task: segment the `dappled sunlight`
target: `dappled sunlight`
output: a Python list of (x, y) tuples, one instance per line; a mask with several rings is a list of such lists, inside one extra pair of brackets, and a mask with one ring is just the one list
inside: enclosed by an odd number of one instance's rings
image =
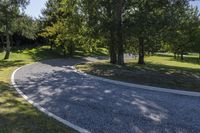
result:
[(57, 58), (63, 58), (63, 56), (58, 53), (49, 49), (51, 48), (48, 46), (44, 46), (42, 47), (36, 48), (29, 50), (26, 52), (24, 53), (30, 56), (34, 61), (39, 61), (48, 59)]
[[(17, 72), (15, 76), (15, 81), (22, 92), (26, 94), (30, 100), (40, 104), (43, 107), (49, 111), (81, 127), (88, 129), (88, 127), (92, 126), (92, 131), (103, 131), (100, 129), (108, 130), (112, 132), (116, 132), (121, 129), (125, 129), (129, 132), (141, 131), (142, 132), (148, 131), (153, 132), (159, 132), (158, 126), (167, 131), (172, 132), (169, 128), (173, 126), (178, 117), (179, 124), (185, 121), (189, 121), (188, 117), (181, 116), (181, 114), (185, 114), (193, 108), (193, 115), (196, 116), (198, 106), (192, 106), (198, 104), (199, 99), (194, 99), (191, 106), (189, 103), (190, 101), (186, 98), (182, 99), (182, 97), (177, 95), (155, 92), (119, 85), (109, 83), (104, 81), (98, 80), (84, 74), (78, 73), (69, 66), (83, 61), (77, 60), (77, 62), (73, 60), (68, 61), (60, 59), (59, 60), (43, 61), (45, 62), (38, 63), (25, 67)], [(172, 131), (188, 131), (189, 124), (185, 128), (178, 125)], [(115, 128), (109, 129), (103, 123), (110, 125)], [(191, 118), (198, 124), (199, 119), (195, 119)], [(165, 126), (167, 122), (169, 126)]]
[(4, 114), (5, 112), (5, 114), (14, 113), (22, 113), (22, 114), (27, 112), (30, 111), (26, 108), (28, 107), (32, 107), (26, 102), (25, 101), (25, 100), (18, 95), (15, 91), (9, 88), (10, 85), (5, 83), (2, 83), (1, 81), (0, 86), (0, 112)]
[[(154, 61), (156, 60), (153, 58), (159, 58), (160, 60), (164, 57), (159, 57), (155, 56), (157, 57), (148, 57), (146, 65), (138, 65), (135, 61), (129, 60), (127, 61), (125, 66), (119, 67), (116, 65), (110, 65), (109, 63), (103, 62), (102, 63), (84, 64), (78, 65), (77, 68), (78, 69), (90, 74), (104, 77), (117, 80), (139, 84), (154, 86), (167, 88), (174, 89), (190, 91), (200, 91), (200, 87), (199, 89), (200, 84), (199, 79), (200, 81), (200, 73), (199, 69), (187, 68), (187, 66), (185, 69), (183, 65), (179, 63), (179, 66), (176, 67), (172, 65), (174, 64), (169, 65), (165, 65), (161, 63), (148, 61), (150, 60), (150, 59)], [(163, 59), (163, 62), (165, 62), (165, 59)], [(166, 57), (164, 58), (168, 58), (170, 57)], [(200, 69), (200, 64), (199, 67)]]
[[(107, 123), (112, 123), (117, 126), (124, 126), (131, 130), (134, 124), (136, 128), (141, 129), (137, 125), (137, 123), (134, 117), (140, 116), (142, 121), (148, 119), (153, 124), (157, 124), (163, 122), (169, 118), (167, 109), (161, 106), (157, 103), (148, 99), (141, 95), (136, 91), (126, 88), (120, 89), (118, 85), (114, 85), (107, 87), (108, 83), (100, 81), (97, 81), (92, 78), (75, 73), (72, 69), (67, 69), (64, 66), (59, 68), (55, 71), (55, 65), (52, 66), (48, 66), (48, 73), (44, 71), (42, 72), (36, 68), (39, 71), (34, 71), (34, 73), (27, 71), (28, 73), (24, 74), (23, 81), (20, 77), (16, 77), (16, 82), (21, 90), (29, 97), (29, 99), (40, 103), (40, 105), (47, 108), (48, 110), (57, 114), (61, 117), (65, 117), (72, 122), (74, 122), (74, 117), (78, 118), (77, 113), (82, 116), (86, 116), (86, 113), (96, 117), (101, 117), (102, 113), (111, 113), (113, 116), (112, 122), (105, 117), (100, 118)], [(133, 121), (133, 125), (126, 125), (126, 121), (122, 118), (130, 119)], [(94, 123), (98, 125), (98, 120)], [(83, 109), (87, 107), (87, 111)], [(86, 117), (84, 121), (88, 121)], [(28, 70), (30, 68), (24, 68)], [(133, 114), (134, 111), (137, 114)], [(64, 111), (66, 113), (61, 113)]]
[(109, 94), (113, 92), (110, 90), (105, 90), (104, 93)]
[[(160, 107), (154, 103), (149, 101), (145, 101), (137, 98), (135, 98), (135, 100), (130, 103), (137, 106), (138, 106), (138, 107), (141, 111), (144, 116), (156, 122), (160, 122), (164, 119), (167, 119), (168, 115), (167, 117), (167, 110), (164, 109)], [(157, 110), (162, 110), (162, 113), (160, 112), (155, 111), (151, 109), (153, 107), (159, 109)]]
[(42, 132), (55, 133), (57, 129), (64, 132), (67, 131), (72, 132), (74, 131), (67, 128), (63, 125), (50, 118), (49, 118), (40, 112), (36, 110), (33, 106), (27, 103), (14, 89), (15, 88), (8, 88), (11, 86), (7, 83), (3, 83), (5, 82), (0, 81), (0, 127), (1, 127), (0, 131), (10, 132), (14, 133), (15, 132), (25, 133), (26, 132), (34, 132), (32, 131), (38, 132)]
[[(43, 132), (54, 133), (58, 131), (65, 132), (74, 132), (73, 130), (48, 117), (43, 114), (36, 109), (26, 101), (19, 95), (17, 93), (14, 88), (11, 87), (10, 82), (10, 78), (13, 71), (19, 67), (33, 62), (34, 61), (29, 53), (30, 49), (26, 49), (28, 50), (18, 51), (13, 51), (11, 54), (11, 58), (8, 60), (0, 60), (0, 132), (6, 132), (11, 133), (18, 132), (22, 133), (29, 132), (29, 133), (34, 132)], [(4, 54), (0, 52), (0, 58), (3, 59)], [(51, 58), (55, 56), (53, 55), (50, 56), (46, 54), (49, 58)], [(48, 102), (47, 99), (44, 103)], [(42, 58), (45, 59), (47, 58)]]

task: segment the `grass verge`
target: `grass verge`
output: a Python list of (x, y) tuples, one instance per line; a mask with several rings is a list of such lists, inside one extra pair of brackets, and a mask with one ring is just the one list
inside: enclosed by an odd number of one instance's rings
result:
[(200, 61), (196, 58), (192, 57), (188, 57), (183, 61), (178, 60), (174, 60), (172, 56), (151, 56), (153, 57), (148, 57), (144, 60), (146, 60), (146, 65), (139, 65), (137, 64), (137, 60), (126, 60), (126, 62), (125, 66), (112, 65), (105, 61), (103, 62), (87, 64), (81, 64), (76, 66), (76, 68), (87, 73), (98, 76), (116, 80), (123, 81), (131, 83), (147, 85), (159, 87), (189, 91), (195, 91), (200, 92)]
[[(17, 68), (23, 65), (35, 62), (36, 61), (47, 59), (57, 58), (61, 58), (61, 56), (55, 53), (52, 54), (52, 50), (51, 52), (48, 47), (37, 47), (39, 48), (34, 48), (21, 51), (19, 50), (15, 50), (11, 55), (11, 56), (10, 60), (4, 61), (5, 60), (0, 60), (0, 133), (71, 133), (75, 132), (75, 131), (71, 129), (51, 118), (47, 116), (40, 112), (31, 105), (28, 103), (19, 95), (17, 93), (11, 86), (10, 83), (10, 77), (13, 71)], [(3, 59), (4, 53), (0, 53), (0, 59)]]

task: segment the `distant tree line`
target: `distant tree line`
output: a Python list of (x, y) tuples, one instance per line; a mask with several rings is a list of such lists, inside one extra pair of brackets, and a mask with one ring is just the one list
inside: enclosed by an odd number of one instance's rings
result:
[(199, 11), (197, 8), (190, 6), (190, 0), (47, 0), (46, 7), (42, 12), (42, 17), (38, 20), (34, 20), (23, 13), (20, 9), (23, 9), (30, 2), (27, 0), (0, 0), (0, 34), (2, 42), (6, 42), (6, 54), (5, 59), (7, 59), (9, 55), (11, 42), (18, 44), (22, 43), (27, 40), (43, 40), (43, 43), (50, 44), (51, 48), (62, 52), (63, 55), (68, 55), (73, 56), (76, 50), (80, 49), (86, 52), (90, 52), (94, 51), (99, 47), (103, 47), (108, 49), (110, 57), (110, 63), (122, 65), (124, 64), (124, 53), (133, 53), (138, 54), (138, 64), (145, 64), (144, 56), (148, 54), (149, 55), (159, 52), (173, 52), (175, 58), (179, 58), (183, 59), (185, 53), (192, 52), (199, 53), (200, 58), (200, 17)]
[(99, 45), (108, 48), (110, 56), (110, 62), (114, 64), (124, 64), (124, 52), (135, 52), (139, 54), (138, 64), (145, 64), (144, 59), (145, 54), (151, 54), (158, 51), (173, 52), (175, 56), (180, 55), (182, 60), (185, 52), (196, 52), (200, 53), (200, 20), (198, 8), (191, 7), (188, 0), (113, 0), (49, 0), (46, 4), (46, 9), (43, 10), (43, 16), (41, 20), (43, 23), (43, 29), (40, 34), (42, 36), (48, 40), (52, 47), (61, 47), (64, 54), (69, 54), (73, 57), (74, 52), (77, 47), (82, 47), (88, 50), (92, 50)]
[(13, 45), (21, 45), (24, 43), (33, 42), (31, 41), (37, 38), (36, 34), (39, 29), (38, 30), (38, 25), (36, 21), (35, 21), (30, 17), (26, 15), (23, 13), (23, 9), (29, 4), (29, 0), (0, 0), (0, 41), (1, 47), (5, 49), (6, 53), (4, 59), (8, 59), (10, 55), (11, 47)]

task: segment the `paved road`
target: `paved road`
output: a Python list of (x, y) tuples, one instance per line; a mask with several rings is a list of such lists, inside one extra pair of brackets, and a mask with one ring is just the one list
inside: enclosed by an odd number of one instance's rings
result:
[(200, 98), (173, 94), (168, 93), (151, 91), (128, 87), (102, 81), (77, 73), (70, 67), (82, 60), (74, 60), (56, 60), (46, 61), (27, 66), (19, 70), (15, 75), (15, 81), (21, 91), (25, 94), (32, 100), (51, 112), (64, 119), (70, 122), (94, 133), (162, 133), (200, 133)]

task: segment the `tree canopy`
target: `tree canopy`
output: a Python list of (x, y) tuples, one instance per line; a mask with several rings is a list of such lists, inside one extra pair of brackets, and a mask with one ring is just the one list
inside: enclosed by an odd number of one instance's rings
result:
[[(24, 25), (30, 20), (27, 16), (23, 15), (20, 10), (22, 10), (29, 4), (29, 0), (1, 0), (0, 3), (0, 27), (2, 35), (5, 35), (6, 39), (6, 52), (5, 59), (8, 59), (10, 54), (11, 44), (11, 37), (15, 32), (20, 31), (22, 36), (26, 35), (25, 36), (30, 37), (30, 30), (26, 32), (24, 31), (28, 29), (28, 24), (25, 28)], [(23, 24), (23, 28), (22, 26)], [(29, 33), (29, 36), (28, 35)]]
[(124, 64), (124, 53), (133, 53), (138, 55), (138, 64), (145, 64), (144, 56), (150, 55), (160, 51), (165, 52), (173, 52), (175, 56), (180, 55), (182, 60), (184, 53), (191, 52), (200, 52), (199, 44), (200, 24), (199, 10), (189, 4), (190, 0), (117, 0), (119, 1), (110, 0), (47, 0), (46, 7), (42, 12), (42, 16), (38, 22), (20, 12), (20, 8), (24, 8), (28, 4), (29, 0), (4, 0), (0, 2), (0, 14), (1, 18), (0, 23), (0, 32), (5, 34), (7, 37), (7, 54), (10, 50), (10, 37), (16, 32), (21, 36), (32, 39), (42, 38), (47, 43), (51, 45), (51, 48), (61, 51), (63, 55), (68, 55), (73, 56), (76, 50), (80, 49), (87, 53), (93, 51), (98, 47), (103, 47), (109, 50), (110, 63), (122, 65)]

